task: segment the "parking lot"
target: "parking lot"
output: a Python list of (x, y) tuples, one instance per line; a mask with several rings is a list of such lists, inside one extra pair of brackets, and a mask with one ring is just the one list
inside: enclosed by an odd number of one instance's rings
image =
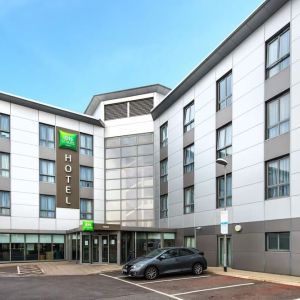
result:
[(16, 299), (20, 300), (49, 299), (67, 299), (80, 300), (113, 299), (118, 300), (123, 299), (130, 300), (145, 299), (154, 300), (175, 299), (179, 300), (198, 299), (280, 299), (288, 300), (300, 298), (300, 287), (264, 282), (208, 273), (196, 277), (189, 274), (174, 276), (167, 276), (161, 277), (154, 281), (148, 281), (141, 279), (128, 278), (121, 275), (120, 271), (113, 271), (100, 274), (83, 276), (48, 276), (44, 275), (22, 276), (13, 278), (5, 277), (0, 277), (0, 281), (1, 299)]

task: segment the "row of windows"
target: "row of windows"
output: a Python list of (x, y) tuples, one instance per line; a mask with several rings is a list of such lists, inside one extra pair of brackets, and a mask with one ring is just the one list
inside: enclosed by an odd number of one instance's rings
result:
[[(40, 123), (39, 126), (39, 142), (40, 146), (46, 147), (49, 148), (55, 148), (55, 127), (53, 126)], [(86, 134), (81, 133), (80, 136), (80, 153), (84, 155), (92, 156), (93, 154), (93, 136)], [(0, 138), (10, 138), (10, 115), (0, 114)]]
[[(266, 199), (272, 199), (280, 197), (285, 197), (289, 196), (290, 192), (290, 169), (289, 156), (286, 156), (266, 162)], [(184, 190), (184, 213), (186, 214), (194, 212), (194, 187), (189, 187)], [(221, 176), (217, 178), (217, 208), (221, 208), (225, 206), (225, 176)], [(226, 207), (232, 206), (232, 174), (226, 174)], [(168, 217), (168, 195), (162, 195), (160, 201), (160, 213), (162, 219)]]
[[(40, 218), (56, 218), (56, 200), (55, 196), (49, 195), (40, 195)], [(6, 191), (0, 191), (0, 215), (5, 216), (11, 216), (11, 209), (10, 192)], [(80, 219), (93, 219), (93, 201), (90, 199), (80, 199)]]

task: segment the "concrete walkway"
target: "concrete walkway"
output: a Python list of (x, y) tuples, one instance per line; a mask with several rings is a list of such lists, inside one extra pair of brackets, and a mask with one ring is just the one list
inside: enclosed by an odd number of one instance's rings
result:
[(223, 267), (209, 267), (207, 271), (210, 273), (221, 275), (226, 275), (234, 277), (263, 281), (282, 284), (296, 286), (300, 287), (300, 277), (294, 276), (265, 273), (248, 271), (234, 269), (228, 268), (227, 272), (223, 272)]

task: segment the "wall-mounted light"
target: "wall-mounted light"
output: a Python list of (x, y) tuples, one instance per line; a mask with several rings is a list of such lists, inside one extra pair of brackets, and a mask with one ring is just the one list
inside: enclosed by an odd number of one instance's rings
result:
[(234, 228), (236, 232), (240, 232), (242, 229), (242, 227), (239, 223), (237, 226), (236, 224)]

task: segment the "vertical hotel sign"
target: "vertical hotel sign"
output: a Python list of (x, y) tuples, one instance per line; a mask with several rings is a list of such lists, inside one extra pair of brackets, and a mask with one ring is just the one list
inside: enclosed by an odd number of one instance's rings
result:
[(77, 132), (61, 128), (57, 128), (56, 134), (58, 141), (58, 145), (56, 149), (57, 177), (57, 207), (64, 208), (70, 208), (79, 209), (79, 160), (78, 143), (78, 139), (79, 133)]

